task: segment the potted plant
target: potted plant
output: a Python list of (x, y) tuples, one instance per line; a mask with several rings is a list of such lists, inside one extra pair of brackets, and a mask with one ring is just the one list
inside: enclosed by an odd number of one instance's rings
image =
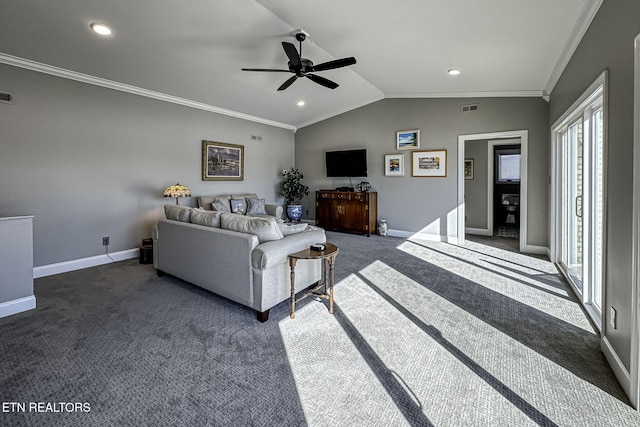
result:
[(300, 202), (303, 197), (309, 194), (309, 187), (301, 183), (305, 175), (296, 168), (292, 168), (288, 171), (283, 171), (284, 181), (282, 182), (281, 193), (287, 202), (287, 215), (291, 221), (299, 221), (302, 214), (302, 206)]

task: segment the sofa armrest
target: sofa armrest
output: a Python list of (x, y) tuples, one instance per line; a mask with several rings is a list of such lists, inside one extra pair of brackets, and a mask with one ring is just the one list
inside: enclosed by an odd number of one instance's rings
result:
[(279, 205), (269, 204), (265, 204), (265, 209), (268, 215), (274, 216), (277, 219), (282, 219), (283, 209), (283, 207)]
[(251, 258), (253, 268), (264, 270), (280, 264), (287, 263), (289, 254), (298, 252), (308, 248), (311, 244), (325, 242), (326, 238), (325, 231), (319, 227), (298, 233), (286, 236), (282, 239), (266, 242), (256, 246), (253, 250)]

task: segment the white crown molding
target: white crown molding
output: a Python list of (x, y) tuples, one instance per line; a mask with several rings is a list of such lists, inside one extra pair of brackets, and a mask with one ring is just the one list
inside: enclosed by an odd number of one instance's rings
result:
[(195, 101), (174, 96), (138, 87), (101, 78), (18, 57), (6, 54), (0, 52), (0, 62), (9, 65), (84, 83), (154, 99), (201, 110), (229, 116), (240, 119), (295, 131), (295, 126), (266, 119), (230, 110)]
[(498, 97), (544, 97), (545, 95), (544, 91), (540, 90), (528, 90), (524, 91), (489, 91), (467, 92), (436, 92), (414, 93), (390, 93), (385, 95), (385, 97), (390, 99), (395, 98), (475, 98)]
[(565, 69), (587, 30), (602, 4), (604, 0), (587, 0), (574, 26), (558, 60), (545, 87), (545, 93), (550, 95), (558, 81)]

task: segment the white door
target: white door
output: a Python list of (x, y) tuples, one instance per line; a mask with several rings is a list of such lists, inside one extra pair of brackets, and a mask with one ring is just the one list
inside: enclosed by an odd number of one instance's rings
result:
[(562, 125), (554, 129), (557, 147), (556, 151), (556, 181), (557, 231), (559, 235), (559, 253), (557, 259), (558, 264), (573, 287), (591, 317), (600, 329), (602, 318), (603, 249), (604, 199), (604, 127), (603, 86), (599, 86), (585, 102), (569, 114)]

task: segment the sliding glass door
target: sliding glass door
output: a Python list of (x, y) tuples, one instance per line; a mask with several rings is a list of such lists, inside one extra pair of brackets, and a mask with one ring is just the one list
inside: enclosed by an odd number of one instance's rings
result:
[(603, 85), (598, 87), (583, 103), (567, 116), (562, 124), (554, 129), (556, 145), (556, 210), (559, 253), (556, 260), (595, 323), (600, 327), (602, 315), (602, 300), (604, 233), (604, 140)]

